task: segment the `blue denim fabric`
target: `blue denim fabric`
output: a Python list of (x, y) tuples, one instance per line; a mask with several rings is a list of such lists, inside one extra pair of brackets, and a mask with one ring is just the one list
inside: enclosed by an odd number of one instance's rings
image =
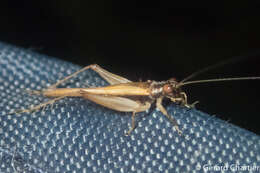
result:
[[(26, 89), (37, 90), (45, 88), (59, 79), (80, 69), (80, 67), (60, 60), (35, 53), (28, 50), (17, 48), (0, 42), (0, 163), (0, 172), (88, 172), (119, 172), (123, 173), (132, 172), (182, 172), (219, 172), (218, 167), (227, 172), (257, 172), (254, 166), (258, 166), (258, 173), (260, 164), (260, 136), (194, 109), (187, 109), (174, 104), (166, 106), (167, 110), (178, 122), (185, 136), (179, 136), (166, 117), (156, 109), (152, 109), (148, 112), (138, 113), (136, 118), (137, 126), (130, 136), (123, 136), (131, 126), (131, 113), (124, 113), (111, 110), (81, 98), (67, 98), (54, 104), (53, 108), (49, 108), (31, 113), (25, 113), (13, 115), (5, 115), (9, 112), (22, 108), (26, 108), (48, 100), (48, 98), (28, 95), (25, 91)], [(108, 85), (94, 72), (88, 69), (60, 87), (83, 87)], [(239, 167), (244, 165), (252, 168), (244, 171)]]

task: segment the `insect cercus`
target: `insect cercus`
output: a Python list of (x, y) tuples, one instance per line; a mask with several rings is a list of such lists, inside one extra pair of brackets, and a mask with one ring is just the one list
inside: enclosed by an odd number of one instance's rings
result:
[[(200, 73), (205, 70), (205, 69), (191, 75), (179, 82), (176, 81), (176, 79), (172, 78), (166, 81), (154, 81), (150, 80), (143, 82), (133, 82), (125, 78), (112, 73), (106, 70), (95, 64), (84, 67), (84, 68), (68, 76), (47, 88), (47, 89), (40, 91), (31, 91), (32, 94), (40, 94), (46, 97), (53, 97), (53, 99), (28, 109), (19, 110), (15, 113), (20, 113), (34, 111), (46, 106), (51, 105), (55, 102), (66, 97), (81, 97), (85, 98), (105, 107), (118, 111), (127, 112), (132, 112), (132, 123), (131, 127), (127, 133), (128, 136), (135, 128), (135, 113), (142, 112), (148, 110), (151, 106), (152, 103), (156, 102), (156, 107), (168, 118), (175, 128), (180, 135), (182, 133), (175, 119), (167, 113), (166, 109), (162, 106), (162, 100), (165, 98), (169, 98), (173, 102), (187, 107), (191, 107), (196, 103), (189, 105), (187, 101), (187, 97), (186, 93), (182, 91), (181, 87), (185, 85), (196, 83), (216, 82), (220, 81), (241, 80), (249, 80), (260, 79), (260, 77), (251, 77), (229, 78), (214, 79), (193, 81), (186, 81), (196, 74)], [(57, 86), (87, 69), (91, 69), (98, 73), (101, 77), (107, 81), (110, 85), (104, 87), (86, 88), (57, 88)]]

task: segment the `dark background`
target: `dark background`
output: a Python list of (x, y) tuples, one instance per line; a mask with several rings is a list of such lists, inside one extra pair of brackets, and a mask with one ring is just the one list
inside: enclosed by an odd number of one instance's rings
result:
[[(155, 2), (145, 1), (111, 1), (107, 0), (99, 1), (62, 1), (54, 0), (36, 1), (29, 0), (25, 1), (1, 1), (0, 12), (0, 41), (36, 51), (44, 54), (62, 59), (83, 66), (96, 63), (112, 72), (126, 77), (132, 80), (165, 80), (171, 77), (181, 79), (200, 69), (232, 57), (243, 56), (242, 60), (234, 59), (233, 63), (217, 68), (198, 76), (193, 79), (201, 79), (246, 76), (260, 76), (259, 64), (260, 50), (260, 24), (259, 3), (253, 1), (247, 2), (232, 1), (203, 3), (193, 2), (186, 2), (180, 5), (170, 1), (159, 1)], [(190, 103), (199, 100), (198, 109), (260, 134), (259, 121), (259, 113), (260, 81), (233, 81), (229, 82), (202, 84), (196, 84), (185, 87)]]

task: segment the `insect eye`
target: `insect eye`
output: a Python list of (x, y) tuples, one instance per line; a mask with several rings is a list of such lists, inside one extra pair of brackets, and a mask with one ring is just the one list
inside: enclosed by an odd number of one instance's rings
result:
[(163, 91), (168, 94), (168, 93), (172, 93), (173, 89), (172, 91), (172, 87), (168, 84), (167, 84), (163, 86)]
[(172, 81), (177, 81), (177, 79), (173, 77), (168, 80)]

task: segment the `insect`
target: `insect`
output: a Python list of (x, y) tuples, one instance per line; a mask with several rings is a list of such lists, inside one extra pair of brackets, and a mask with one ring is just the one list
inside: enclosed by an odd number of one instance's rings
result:
[[(132, 112), (131, 127), (125, 135), (130, 135), (135, 128), (135, 117), (136, 113), (148, 110), (155, 101), (156, 107), (168, 118), (178, 132), (181, 136), (182, 132), (176, 120), (168, 114), (162, 103), (162, 99), (167, 98), (173, 102), (192, 109), (197, 102), (190, 105), (187, 101), (187, 97), (186, 93), (182, 91), (182, 86), (190, 84), (199, 83), (213, 82), (237, 80), (249, 80), (260, 79), (260, 77), (251, 77), (229, 78), (214, 79), (193, 81), (186, 81), (189, 79), (202, 72), (209, 69), (209, 68), (204, 69), (191, 75), (179, 82), (172, 78), (166, 81), (154, 81), (150, 80), (143, 82), (133, 82), (125, 78), (107, 71), (96, 64), (94, 64), (85, 67), (78, 71), (68, 76), (47, 88), (47, 89), (39, 91), (31, 91), (32, 94), (38, 94), (47, 97), (53, 97), (55, 98), (31, 108), (17, 111), (16, 113), (21, 113), (35, 111), (45, 107), (48, 105), (53, 105), (53, 103), (66, 97), (82, 97), (103, 106), (117, 111), (126, 112)], [(107, 81), (110, 85), (104, 87), (86, 88), (56, 88), (62, 83), (87, 69), (91, 69), (98, 73), (101, 77)]]

